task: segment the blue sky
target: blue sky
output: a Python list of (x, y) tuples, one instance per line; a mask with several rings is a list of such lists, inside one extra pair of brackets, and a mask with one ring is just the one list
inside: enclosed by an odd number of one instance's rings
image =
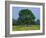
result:
[(12, 7), (12, 18), (16, 20), (17, 18), (18, 20), (19, 15), (19, 11), (23, 9), (27, 9), (32, 10), (33, 14), (35, 15), (36, 19), (40, 19), (40, 8), (32, 7)]

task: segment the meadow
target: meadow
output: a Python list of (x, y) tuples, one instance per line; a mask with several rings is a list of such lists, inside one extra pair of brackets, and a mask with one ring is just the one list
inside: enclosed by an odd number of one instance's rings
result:
[(40, 25), (33, 25), (27, 26), (23, 25), (15, 26), (15, 24), (12, 28), (13, 31), (21, 31), (32, 30), (40, 30)]

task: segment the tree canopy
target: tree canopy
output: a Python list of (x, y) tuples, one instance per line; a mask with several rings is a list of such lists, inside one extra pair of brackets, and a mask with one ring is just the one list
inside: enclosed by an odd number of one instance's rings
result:
[(31, 10), (27, 9), (23, 9), (19, 11), (19, 15), (18, 22), (21, 24), (33, 24), (35, 20), (35, 17)]

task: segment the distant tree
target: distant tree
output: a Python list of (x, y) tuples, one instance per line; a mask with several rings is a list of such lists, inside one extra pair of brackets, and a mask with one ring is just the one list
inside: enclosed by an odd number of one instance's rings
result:
[(12, 22), (13, 26), (19, 25), (19, 21), (14, 19), (12, 19)]
[(37, 24), (40, 25), (40, 21), (41, 20), (37, 19)]
[(12, 19), (12, 21), (13, 27), (16, 23), (16, 20)]

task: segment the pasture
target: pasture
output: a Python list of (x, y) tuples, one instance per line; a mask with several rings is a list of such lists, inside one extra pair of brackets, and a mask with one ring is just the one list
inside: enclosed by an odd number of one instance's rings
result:
[(40, 25), (35, 25), (27, 26), (23, 25), (15, 26), (16, 25), (12, 26), (12, 30), (15, 31), (22, 31), (33, 30), (40, 30)]

